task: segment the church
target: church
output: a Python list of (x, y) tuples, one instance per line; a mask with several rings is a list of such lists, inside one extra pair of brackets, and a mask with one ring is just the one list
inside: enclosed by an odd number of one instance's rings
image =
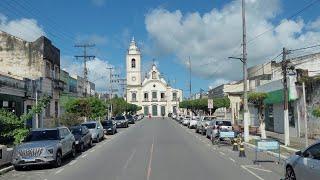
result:
[(179, 102), (182, 101), (183, 93), (182, 95), (182, 90), (173, 88), (160, 76), (161, 75), (154, 62), (148, 73), (142, 79), (141, 58), (141, 54), (140, 50), (137, 46), (133, 37), (126, 55), (126, 101), (130, 103), (135, 104), (142, 107), (142, 110), (137, 113), (142, 113), (145, 115), (150, 115), (153, 117), (160, 117), (163, 115), (168, 116), (169, 113), (178, 113)]

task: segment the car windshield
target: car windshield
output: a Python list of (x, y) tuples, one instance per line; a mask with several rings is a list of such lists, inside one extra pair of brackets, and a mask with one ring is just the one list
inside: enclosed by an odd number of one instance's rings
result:
[(125, 117), (123, 116), (119, 116), (115, 117), (115, 120), (125, 120)]
[(25, 142), (37, 141), (50, 140), (57, 140), (59, 139), (59, 135), (58, 130), (40, 130), (42, 131), (38, 130), (40, 131), (31, 131), (29, 135), (26, 137)]
[(77, 135), (81, 135), (82, 133), (82, 128), (80, 127), (71, 127), (70, 130), (72, 134)]
[(217, 121), (216, 124), (220, 126), (231, 126), (231, 122), (229, 121)]
[(85, 126), (89, 129), (94, 129), (96, 127), (96, 123), (84, 123), (86, 124), (82, 124), (82, 126)]
[(104, 126), (109, 126), (113, 125), (113, 122), (111, 121), (103, 121), (102, 124)]

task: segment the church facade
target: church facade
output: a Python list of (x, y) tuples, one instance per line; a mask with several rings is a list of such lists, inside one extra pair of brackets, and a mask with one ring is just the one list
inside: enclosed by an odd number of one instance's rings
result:
[(141, 64), (142, 62), (141, 53), (133, 38), (128, 49), (126, 56), (126, 81), (127, 86), (126, 91), (126, 101), (130, 103), (135, 104), (142, 107), (142, 110), (138, 112), (146, 115), (150, 115), (154, 117), (159, 117), (163, 115), (167, 116), (169, 112), (170, 113), (178, 113), (179, 102), (182, 101), (183, 93), (182, 95), (182, 90), (173, 88), (159, 75), (161, 74), (154, 63), (151, 68), (144, 78), (142, 78)]

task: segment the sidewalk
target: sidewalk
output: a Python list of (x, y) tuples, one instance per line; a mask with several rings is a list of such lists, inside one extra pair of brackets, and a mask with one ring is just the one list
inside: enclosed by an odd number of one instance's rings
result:
[[(304, 138), (294, 137), (290, 137), (290, 146), (288, 146), (288, 149), (292, 148), (292, 149), (296, 150), (300, 150), (305, 148), (306, 147), (306, 143)], [(284, 144), (284, 134), (277, 133), (269, 131), (266, 131), (267, 137), (270, 138), (276, 139), (282, 144)], [(308, 144), (310, 145), (316, 142), (317, 140), (312, 139), (308, 139)]]

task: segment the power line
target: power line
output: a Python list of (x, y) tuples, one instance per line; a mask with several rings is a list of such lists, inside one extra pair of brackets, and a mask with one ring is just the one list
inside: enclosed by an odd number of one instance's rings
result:
[(79, 58), (83, 58), (84, 64), (84, 72), (85, 86), (84, 84), (85, 88), (85, 98), (87, 95), (87, 90), (88, 80), (88, 76), (87, 61), (96, 57), (92, 55), (87, 55), (87, 48), (96, 46), (93, 44), (78, 44), (80, 45), (75, 45), (75, 47), (79, 48), (83, 48), (83, 55), (76, 55), (74, 56), (78, 59)]
[(318, 47), (320, 47), (320, 44), (315, 45), (311, 46), (295, 49), (289, 50), (290, 51), (293, 52), (291, 51), (296, 51), (308, 49)]

